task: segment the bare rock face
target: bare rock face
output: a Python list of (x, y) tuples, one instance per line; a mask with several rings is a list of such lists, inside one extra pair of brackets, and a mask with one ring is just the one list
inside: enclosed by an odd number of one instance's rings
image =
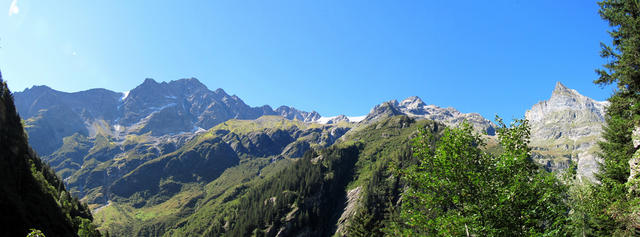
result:
[(402, 115), (398, 107), (398, 103), (396, 100), (392, 100), (375, 106), (374, 107), (362, 122), (365, 123), (369, 123), (377, 120), (394, 116), (398, 115)]
[(534, 151), (534, 158), (552, 170), (567, 168), (570, 161), (577, 162), (579, 176), (595, 181), (594, 174), (598, 169), (598, 158), (596, 154), (598, 150), (597, 141), (601, 138), (602, 128), (604, 124), (605, 110), (609, 103), (605, 101), (600, 102), (579, 94), (576, 90), (570, 89), (558, 82), (549, 100), (539, 102), (524, 114), (531, 124), (531, 145)]
[[(630, 196), (634, 196), (636, 197), (640, 196), (640, 126), (636, 125), (633, 131), (632, 136), (632, 141), (633, 145), (636, 150), (632, 157), (629, 161), (630, 171), (630, 175), (627, 182), (628, 190)], [(637, 234), (640, 229), (640, 210), (636, 209), (631, 216), (633, 216), (632, 223), (636, 230)]]
[(640, 194), (640, 187), (639, 189), (640, 183), (640, 126), (636, 126), (633, 131), (632, 136), (632, 140), (634, 147), (636, 150), (629, 162), (630, 171), (630, 175), (627, 182), (629, 186), (629, 192), (632, 194)]
[(371, 122), (381, 118), (384, 118), (397, 115), (406, 115), (412, 118), (419, 119), (425, 119), (437, 121), (452, 126), (457, 126), (466, 120), (472, 125), (477, 132), (486, 133), (489, 135), (495, 135), (497, 126), (492, 122), (486, 119), (479, 114), (475, 113), (462, 113), (453, 108), (442, 108), (435, 105), (426, 105), (418, 96), (412, 96), (400, 102), (394, 100), (383, 103), (374, 107), (363, 121), (365, 123)]
[(348, 234), (346, 230), (349, 222), (352, 217), (356, 214), (357, 210), (357, 205), (360, 200), (361, 196), (362, 186), (359, 186), (355, 188), (348, 191), (347, 196), (347, 204), (342, 213), (338, 221), (338, 227), (337, 225), (335, 236), (347, 236)]
[(339, 115), (337, 116), (332, 118), (325, 124), (337, 124), (341, 122), (350, 122), (349, 118), (347, 116), (343, 115)]
[(315, 111), (309, 112), (298, 110), (294, 108), (286, 106), (281, 106), (274, 110), (276, 114), (278, 114), (290, 120), (296, 120), (306, 122), (313, 122), (321, 118), (320, 114)]

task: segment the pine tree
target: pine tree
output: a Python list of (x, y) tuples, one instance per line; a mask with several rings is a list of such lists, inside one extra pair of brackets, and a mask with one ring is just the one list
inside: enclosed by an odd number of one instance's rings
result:
[(639, 200), (637, 195), (629, 191), (629, 181), (630, 170), (629, 163), (637, 149), (633, 146), (632, 135), (634, 127), (639, 127), (640, 123), (640, 0), (604, 0), (599, 3), (601, 17), (608, 22), (612, 29), (609, 33), (612, 38), (611, 45), (601, 43), (601, 57), (607, 59), (608, 63), (604, 64), (602, 69), (595, 70), (600, 76), (594, 83), (601, 85), (615, 84), (616, 91), (609, 99), (610, 105), (607, 110), (603, 135), (604, 141), (599, 144), (603, 161), (600, 166), (600, 171), (597, 177), (601, 184), (594, 185), (590, 204), (585, 205), (597, 206), (591, 214), (591, 226), (597, 235), (630, 235), (635, 231), (640, 231)]

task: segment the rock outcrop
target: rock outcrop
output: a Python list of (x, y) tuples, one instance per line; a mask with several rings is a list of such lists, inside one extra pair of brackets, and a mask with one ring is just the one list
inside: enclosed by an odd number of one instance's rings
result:
[[(636, 150), (632, 157), (629, 161), (630, 175), (627, 181), (628, 192), (629, 196), (636, 198), (640, 196), (640, 126), (636, 125), (632, 133), (632, 141), (633, 145)], [(636, 234), (640, 233), (640, 210), (635, 209), (631, 215), (632, 219), (630, 220), (632, 225), (635, 229)]]
[(524, 114), (531, 124), (531, 145), (534, 151), (534, 158), (551, 170), (567, 168), (570, 162), (577, 162), (577, 173), (581, 176), (595, 182), (594, 174), (598, 169), (598, 159), (596, 155), (598, 150), (597, 141), (601, 138), (602, 128), (604, 124), (605, 112), (608, 102), (600, 102), (579, 94), (576, 90), (570, 89), (558, 82), (555, 87), (549, 100), (539, 102)]
[[(632, 135), (632, 139), (633, 145), (636, 150), (629, 162), (630, 171), (630, 175), (627, 182), (629, 186), (629, 192), (632, 194), (640, 195), (640, 127), (636, 126), (633, 131)], [(637, 222), (640, 224), (640, 221)]]
[(325, 123), (328, 124), (336, 124), (342, 122), (350, 122), (349, 118), (347, 116), (343, 115), (339, 115), (337, 116), (332, 118)]
[(275, 113), (281, 116), (290, 120), (296, 120), (306, 122), (313, 122), (321, 118), (320, 114), (315, 111), (309, 112), (298, 110), (294, 108), (286, 106), (279, 106), (275, 111)]

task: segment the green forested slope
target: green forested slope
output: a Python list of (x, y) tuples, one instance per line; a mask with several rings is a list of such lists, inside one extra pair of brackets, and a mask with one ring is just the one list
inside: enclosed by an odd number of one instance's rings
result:
[(48, 165), (44, 164), (29, 146), (20, 118), (17, 114), (13, 101), (12, 95), (7, 86), (0, 76), (0, 191), (0, 208), (1, 212), (0, 219), (0, 229), (3, 236), (26, 236), (31, 228), (40, 229), (46, 236), (73, 236), (90, 234), (97, 235), (91, 224), (92, 216), (86, 205), (79, 202), (77, 198), (71, 196), (60, 179)]
[[(278, 116), (264, 116), (256, 120), (230, 120), (194, 137), (176, 150), (155, 158), (153, 153), (148, 155), (151, 159), (139, 164), (131, 164), (137, 167), (111, 179), (108, 175), (106, 184), (100, 177), (106, 177), (97, 172), (115, 173), (122, 165), (126, 165), (137, 156), (132, 153), (112, 161), (105, 161), (87, 169), (86, 175), (72, 176), (69, 181), (73, 184), (80, 180), (103, 182), (103, 186), (96, 188), (94, 192), (88, 192), (86, 197), (96, 201), (104, 200), (102, 195), (108, 195), (108, 202), (95, 213), (99, 226), (113, 235), (127, 236), (131, 235), (154, 236), (165, 234), (177, 236), (204, 233), (214, 219), (223, 217), (221, 213), (228, 207), (230, 202), (236, 202), (246, 191), (299, 159), (305, 151), (313, 147), (324, 147), (334, 143), (337, 137), (349, 129), (349, 124), (326, 125), (312, 124), (288, 120)], [(136, 142), (131, 141), (132, 146), (137, 147)], [(137, 144), (145, 143), (142, 138)], [(115, 147), (124, 145), (115, 143)], [(138, 153), (145, 153), (145, 148)]]
[[(275, 236), (279, 234), (287, 236), (326, 236), (347, 234), (347, 227), (351, 221), (351, 216), (356, 210), (363, 215), (376, 215), (363, 224), (370, 227), (381, 227), (393, 201), (397, 201), (401, 187), (397, 178), (390, 177), (389, 163), (406, 164), (412, 163), (409, 151), (409, 141), (419, 128), (426, 128), (436, 134), (445, 126), (429, 121), (415, 121), (405, 116), (396, 116), (368, 125), (349, 133), (338, 143), (328, 148), (322, 148), (307, 152), (304, 157), (291, 162), (279, 171), (263, 176), (255, 176), (252, 180), (234, 188), (233, 195), (218, 201), (207, 202), (193, 215), (183, 221), (184, 225), (166, 234), (171, 235), (243, 236)], [(354, 196), (352, 190), (363, 190)], [(372, 228), (373, 231), (381, 230)]]
[[(194, 149), (204, 142), (221, 138), (247, 144), (251, 139), (245, 140), (249, 134), (257, 134), (248, 137), (261, 137), (256, 131), (269, 130), (268, 134), (278, 134), (277, 130), (287, 131), (291, 134), (298, 134), (298, 142), (308, 141), (315, 148), (309, 151), (301, 158), (288, 158), (282, 155), (272, 155), (265, 157), (253, 157), (238, 153), (241, 158), (239, 164), (227, 169), (213, 181), (201, 180), (179, 181), (175, 178), (161, 177), (160, 186), (150, 185), (161, 189), (138, 192), (131, 196), (117, 194), (118, 185), (129, 183), (137, 173), (155, 176), (153, 172), (132, 172), (113, 185), (112, 202), (96, 213), (97, 223), (113, 235), (168, 236), (234, 236), (259, 235), (274, 236), (278, 233), (290, 235), (300, 234), (322, 236), (333, 235), (339, 229), (339, 233), (345, 233), (350, 219), (350, 215), (343, 215), (345, 208), (352, 210), (359, 209), (377, 213), (369, 225), (380, 226), (388, 205), (387, 199), (397, 200), (400, 186), (384, 188), (386, 193), (380, 196), (381, 183), (387, 185), (390, 161), (410, 164), (409, 141), (419, 128), (429, 127), (430, 131), (439, 131), (445, 126), (429, 121), (415, 121), (405, 116), (397, 116), (366, 125), (350, 133), (329, 148), (322, 148), (323, 134), (321, 127), (315, 125), (299, 130), (299, 126), (309, 126), (294, 121), (269, 119), (251, 122), (233, 121), (222, 124), (208, 133), (201, 135), (185, 146), (185, 151)], [(348, 200), (348, 192), (359, 187), (364, 190), (354, 200)], [(180, 155), (181, 149), (174, 155), (169, 155), (139, 167), (142, 168)], [(360, 205), (361, 196), (365, 201), (375, 197), (376, 208)], [(162, 191), (163, 187), (178, 184), (173, 193)], [(135, 179), (140, 181), (150, 178), (141, 176)], [(247, 147), (259, 147), (261, 143), (256, 143)], [(318, 128), (317, 132), (303, 132)]]

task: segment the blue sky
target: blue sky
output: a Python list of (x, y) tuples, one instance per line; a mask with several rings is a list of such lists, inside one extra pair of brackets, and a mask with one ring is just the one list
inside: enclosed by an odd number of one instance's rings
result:
[(596, 2), (581, 0), (559, 1), (548, 0), (446, 1), (345, 1), (333, 0), (311, 1), (302, 0), (280, 1), (60, 1), (0, 0), (0, 69), (13, 92), (35, 85), (48, 85), (61, 91), (76, 91), (97, 88), (124, 91), (134, 88), (146, 78), (167, 81), (195, 76), (211, 89), (222, 88), (230, 94), (236, 94), (251, 106), (270, 105), (288, 105), (305, 110), (315, 110), (325, 116), (366, 114), (374, 105), (384, 101), (418, 95), (428, 104), (456, 108), (463, 112), (477, 112), (490, 119), (497, 114), (508, 119), (521, 116), (534, 104), (549, 97), (556, 81), (598, 100), (605, 100), (613, 92), (610, 87), (602, 89), (591, 82), (596, 78), (595, 70), (605, 61), (599, 57), (599, 41), (609, 42), (608, 26), (598, 15)]

